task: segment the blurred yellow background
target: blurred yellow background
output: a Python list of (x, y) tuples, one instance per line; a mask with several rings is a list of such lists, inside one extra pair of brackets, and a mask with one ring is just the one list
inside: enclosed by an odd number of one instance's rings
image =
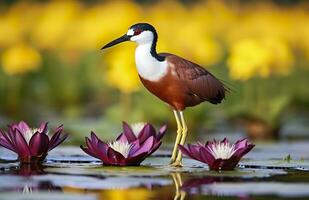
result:
[(222, 125), (232, 131), (239, 123), (250, 137), (261, 139), (274, 138), (285, 122), (297, 116), (308, 116), (309, 94), (308, 86), (309, 52), (309, 3), (305, 1), (223, 1), (219, 0), (199, 1), (80, 1), (57, 0), (59, 1), (1, 1), (0, 10), (0, 126), (4, 126), (14, 120), (24, 119), (31, 122), (46, 121), (64, 123), (76, 136), (77, 141), (91, 129), (100, 130), (102, 136), (112, 134), (119, 129), (121, 120), (132, 122), (147, 121), (155, 124), (170, 123), (170, 132), (175, 129), (172, 113), (168, 107), (147, 92), (139, 81), (134, 62), (134, 44), (126, 43), (103, 52), (98, 50), (105, 44), (126, 32), (129, 26), (138, 22), (148, 22), (155, 26), (159, 35), (158, 52), (171, 52), (200, 64), (225, 81), (232, 91), (220, 106), (204, 104), (189, 111), (187, 115), (190, 127), (194, 131), (191, 135), (215, 131)]

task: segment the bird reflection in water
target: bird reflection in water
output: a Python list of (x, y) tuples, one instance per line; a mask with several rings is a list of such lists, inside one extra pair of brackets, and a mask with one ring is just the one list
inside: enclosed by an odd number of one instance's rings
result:
[(182, 191), (182, 187), (183, 183), (182, 178), (180, 173), (176, 172), (177, 173), (172, 173), (171, 175), (173, 179), (175, 187), (175, 195), (174, 200), (184, 200), (186, 196), (186, 193), (183, 189)]

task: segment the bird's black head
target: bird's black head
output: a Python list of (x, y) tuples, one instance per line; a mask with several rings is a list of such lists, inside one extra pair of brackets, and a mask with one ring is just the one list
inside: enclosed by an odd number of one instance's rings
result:
[(154, 27), (151, 25), (147, 23), (138, 23), (133, 25), (128, 29), (128, 30), (126, 34), (125, 34), (119, 38), (116, 39), (102, 47), (102, 49), (108, 48), (122, 42), (127, 41), (133, 41), (139, 44), (151, 42), (155, 44), (157, 40), (157, 33)]
[(145, 31), (149, 31), (152, 32), (152, 33), (157, 35), (157, 33), (155, 29), (151, 24), (145, 23), (138, 23), (133, 25), (129, 28), (128, 33), (131, 29), (132, 30), (133, 36), (139, 35), (140, 34)]

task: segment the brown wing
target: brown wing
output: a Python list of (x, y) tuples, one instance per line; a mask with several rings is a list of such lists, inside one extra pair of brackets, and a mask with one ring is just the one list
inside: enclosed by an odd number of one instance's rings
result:
[(178, 56), (170, 54), (165, 54), (165, 53), (161, 56), (165, 56), (168, 62), (174, 65), (174, 69), (178, 76), (180, 80), (181, 80), (187, 85), (188, 89), (188, 94), (199, 97), (205, 101), (209, 101), (211, 103), (216, 104), (220, 103), (225, 97), (226, 88), (222, 82), (221, 82), (213, 75), (204, 68), (196, 64)]

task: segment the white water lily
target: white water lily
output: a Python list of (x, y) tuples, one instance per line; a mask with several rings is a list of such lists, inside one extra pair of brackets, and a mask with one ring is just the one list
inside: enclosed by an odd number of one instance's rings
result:
[(110, 142), (108, 145), (114, 150), (120, 153), (126, 158), (127, 158), (132, 147), (132, 144), (127, 143), (129, 142), (113, 141), (115, 142)]
[(140, 122), (132, 124), (131, 123), (131, 128), (133, 132), (137, 137), (138, 135), (144, 127), (146, 124), (145, 122)]
[(219, 142), (208, 146), (208, 148), (210, 152), (214, 157), (216, 159), (228, 159), (234, 154), (236, 150), (235, 151), (235, 146), (228, 143), (223, 143)]

